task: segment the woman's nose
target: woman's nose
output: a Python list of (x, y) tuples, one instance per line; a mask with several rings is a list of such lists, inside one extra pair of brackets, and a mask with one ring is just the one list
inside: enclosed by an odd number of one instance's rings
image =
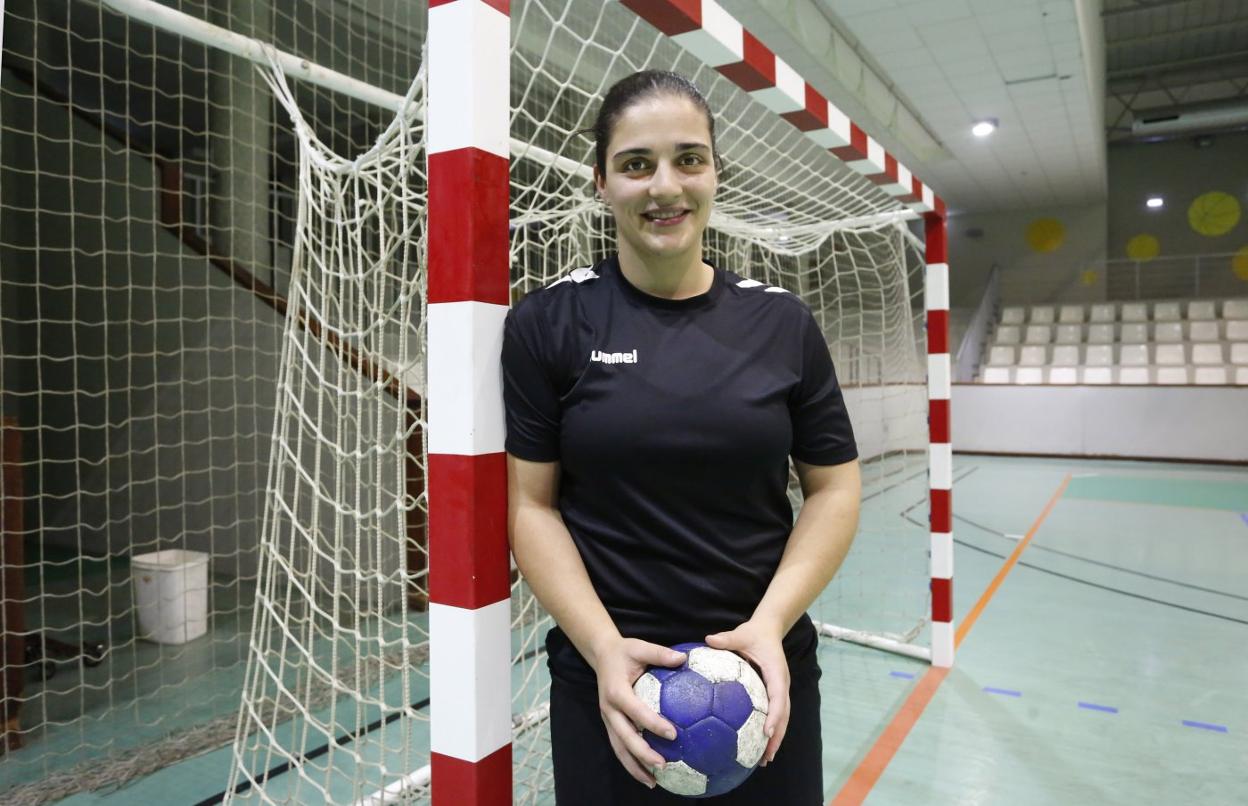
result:
[(649, 192), (653, 199), (669, 198), (678, 195), (681, 190), (675, 168), (665, 163), (660, 163), (656, 168), (651, 180)]

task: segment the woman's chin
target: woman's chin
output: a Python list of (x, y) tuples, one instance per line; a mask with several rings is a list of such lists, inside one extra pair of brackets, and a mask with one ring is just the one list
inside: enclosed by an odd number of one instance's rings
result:
[(696, 248), (696, 242), (684, 232), (658, 235), (648, 235), (643, 240), (644, 247), (643, 254), (664, 260), (676, 258), (689, 253)]

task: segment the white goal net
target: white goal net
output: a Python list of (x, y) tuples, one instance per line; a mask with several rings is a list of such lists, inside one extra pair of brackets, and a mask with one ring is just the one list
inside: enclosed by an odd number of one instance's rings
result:
[[(222, 748), (221, 797), (283, 803), (367, 801), (388, 786), (394, 797), (418, 803), (429, 796), (427, 588), (424, 535), (424, 87), (420, 76), (426, 8), (404, 0), (319, 0), (303, 3), (171, 0), (164, 7), (270, 47), (255, 62), (193, 36), (118, 13), (98, 0), (7, 0), (0, 124), (4, 196), (0, 200), (2, 411), (22, 438), (22, 458), (2, 471), (23, 475), (24, 587), (16, 598), (26, 617), (20, 633), (77, 646), (52, 679), (27, 679), (4, 696), (18, 704), (21, 745), (0, 758), (0, 799), (33, 804), (140, 775), (209, 749)], [(902, 516), (926, 503), (927, 442), (921, 251), (906, 210), (773, 112), (618, 3), (516, 0), (511, 3), (511, 281), (514, 299), (610, 252), (612, 224), (590, 189), (593, 144), (582, 135), (609, 85), (639, 68), (671, 69), (689, 76), (709, 97), (726, 168), (707, 240), (709, 260), (800, 296), (810, 305), (830, 344), (864, 458), (865, 503), (860, 534), (843, 570), (812, 610), (815, 620), (922, 646), (928, 608), (927, 531)], [(517, 577), (512, 588), (513, 783), (517, 802), (550, 802), (543, 637), (551, 622)], [(129, 561), (137, 554), (173, 547), (209, 557), (207, 634), (185, 644), (154, 644), (140, 636)], [(308, 80), (308, 69), (349, 76), (352, 86)]]

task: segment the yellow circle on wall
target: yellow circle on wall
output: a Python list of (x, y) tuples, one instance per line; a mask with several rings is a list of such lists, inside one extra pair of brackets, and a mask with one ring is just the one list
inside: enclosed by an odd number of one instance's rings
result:
[(1087, 269), (1080, 274), (1080, 282), (1085, 286), (1089, 287), (1095, 285), (1100, 277), (1095, 270)]
[(1160, 253), (1160, 244), (1157, 238), (1150, 234), (1138, 234), (1131, 238), (1126, 245), (1126, 252), (1128, 257), (1135, 260), (1146, 261), (1157, 257)]
[(1232, 270), (1237, 277), (1244, 281), (1248, 281), (1248, 246), (1243, 246), (1233, 256), (1231, 262)]
[(1033, 251), (1045, 253), (1054, 251), (1060, 247), (1064, 240), (1064, 228), (1060, 221), (1053, 218), (1039, 218), (1031, 222), (1026, 231), (1026, 239), (1028, 244)]
[(1220, 236), (1234, 228), (1240, 219), (1241, 211), (1239, 202), (1234, 196), (1220, 191), (1211, 191), (1198, 196), (1188, 208), (1188, 218), (1191, 228), (1198, 233), (1207, 236)]

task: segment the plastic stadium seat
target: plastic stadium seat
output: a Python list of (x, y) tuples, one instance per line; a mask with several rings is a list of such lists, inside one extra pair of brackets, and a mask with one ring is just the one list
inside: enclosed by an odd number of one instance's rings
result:
[(1144, 303), (1123, 303), (1121, 311), (1121, 320), (1124, 322), (1144, 322), (1148, 320), (1147, 305)]
[(1034, 345), (1029, 345), (1021, 347), (1019, 361), (1019, 365), (1029, 367), (1042, 366), (1048, 363), (1048, 349), (1046, 346)]
[(1095, 304), (1091, 306), (1089, 321), (1093, 323), (1111, 323), (1116, 321), (1116, 305), (1112, 304)]
[(1191, 341), (1216, 341), (1220, 339), (1220, 322), (1212, 320), (1199, 320), (1188, 323), (1188, 336)]
[(1100, 366), (1096, 367), (1084, 367), (1081, 371), (1081, 380), (1083, 384), (1094, 385), (1109, 384), (1113, 384), (1113, 368), (1106, 366)]
[(1051, 363), (1054, 367), (1059, 366), (1065, 367), (1080, 364), (1079, 355), (1079, 347), (1075, 345), (1060, 345), (1054, 347), (1051, 358)]
[(1182, 367), (1159, 367), (1156, 372), (1156, 383), (1161, 384), (1166, 384), (1183, 385), (1191, 383), (1189, 369), (1186, 365)]
[(1024, 323), (1025, 310), (1023, 307), (1013, 306), (1002, 309), (1001, 324), (1012, 325), (1019, 325)]
[(1059, 316), (1059, 322), (1065, 324), (1081, 324), (1084, 320), (1084, 310), (1082, 305), (1064, 305), (1060, 307)]
[(1230, 360), (1232, 364), (1241, 365), (1248, 365), (1248, 343), (1242, 342), (1238, 342), (1230, 344)]
[(1063, 367), (1051, 367), (1048, 372), (1048, 382), (1051, 384), (1059, 384), (1072, 385), (1078, 383), (1078, 370), (1074, 367)]
[(1013, 344), (1019, 344), (1021, 340), (1020, 335), (1020, 327), (1010, 325), (1008, 326), (1002, 326), (998, 327), (995, 337), (995, 343), (1000, 344), (1010, 345)]
[(1187, 365), (1186, 345), (1182, 344), (1158, 344), (1155, 350), (1155, 360), (1158, 365)]
[(1232, 341), (1248, 341), (1248, 320), (1230, 320), (1225, 323), (1225, 338)]
[(1090, 345), (1086, 348), (1085, 359), (1085, 364), (1090, 367), (1108, 367), (1113, 365), (1113, 349), (1111, 345)]
[(1014, 365), (1016, 358), (1016, 348), (1012, 346), (997, 345), (990, 348), (989, 355), (988, 364), (994, 366), (1005, 366)]
[(1142, 323), (1125, 323), (1121, 325), (1119, 337), (1121, 342), (1128, 343), (1140, 343), (1149, 341), (1148, 326)]
[(1052, 326), (1043, 324), (1035, 324), (1026, 326), (1025, 343), (1030, 344), (1047, 344), (1051, 341), (1052, 335)]
[(1056, 343), (1061, 344), (1078, 344), (1083, 342), (1082, 333), (1083, 327), (1079, 324), (1059, 324), (1056, 328)]
[(1146, 366), (1140, 366), (1136, 367), (1123, 367), (1118, 370), (1118, 384), (1134, 385), (1149, 384), (1153, 382), (1151, 369)]
[(1054, 310), (1052, 306), (1032, 306), (1030, 313), (1029, 323), (1040, 325), (1043, 324), (1047, 325), (1054, 323)]
[(1154, 304), (1153, 313), (1153, 317), (1154, 321), (1178, 321), (1182, 319), (1181, 310), (1181, 305), (1177, 302), (1158, 302)]
[(1006, 367), (988, 367), (982, 372), (981, 379), (981, 383), (1002, 384), (1011, 383), (1013, 369)]
[(1248, 320), (1248, 299), (1234, 299), (1225, 301), (1223, 305), (1222, 317), (1229, 320), (1234, 319), (1239, 319)]
[(1102, 323), (1088, 325), (1087, 342), (1090, 344), (1109, 344), (1114, 342), (1115, 338), (1114, 333), (1115, 325), (1111, 324)]
[(1181, 322), (1177, 321), (1161, 321), (1154, 325), (1154, 339), (1158, 342), (1180, 342), (1184, 340), (1183, 327)]
[(1015, 370), (1014, 381), (1015, 384), (1040, 384), (1044, 383), (1044, 370), (1039, 367), (1020, 367)]
[(1192, 345), (1192, 363), (1199, 365), (1218, 365), (1226, 361), (1222, 343), (1198, 343)]
[(1194, 321), (1207, 320), (1211, 320), (1216, 318), (1216, 304), (1212, 301), (1193, 301), (1188, 304), (1187, 314), (1187, 318)]
[(1149, 344), (1123, 344), (1119, 349), (1119, 364), (1126, 366), (1145, 366), (1150, 363), (1149, 356)]
[(1198, 385), (1224, 385), (1229, 383), (1231, 379), (1226, 366), (1204, 366), (1195, 368), (1194, 379), (1194, 383)]

